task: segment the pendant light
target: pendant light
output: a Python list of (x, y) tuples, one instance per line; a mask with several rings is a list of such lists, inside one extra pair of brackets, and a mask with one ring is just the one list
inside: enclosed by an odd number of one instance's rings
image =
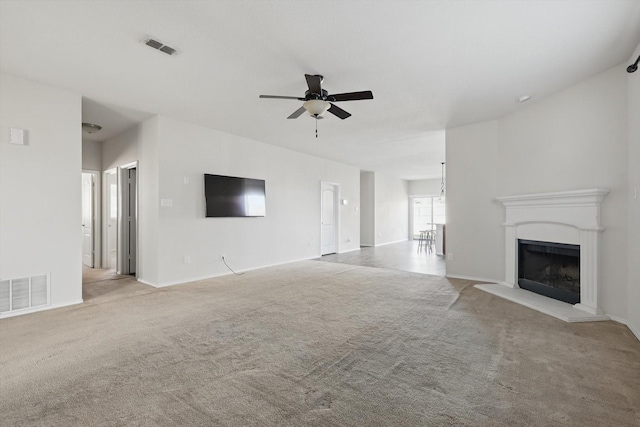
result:
[(441, 186), (441, 192), (440, 197), (444, 197), (445, 193), (445, 189), (444, 174), (444, 168), (445, 162), (441, 162), (442, 175)]
[(444, 199), (445, 193), (444, 171), (444, 168), (445, 162), (441, 162), (441, 169), (442, 173), (441, 177), (441, 191), (439, 199), (440, 202), (442, 203)]

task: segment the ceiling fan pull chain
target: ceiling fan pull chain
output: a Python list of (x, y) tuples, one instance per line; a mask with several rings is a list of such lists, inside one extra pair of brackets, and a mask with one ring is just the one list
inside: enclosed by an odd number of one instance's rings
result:
[(318, 137), (318, 129), (317, 131), (318, 122), (317, 117), (315, 121), (316, 126), (316, 130), (315, 131), (316, 135), (315, 135), (317, 139)]

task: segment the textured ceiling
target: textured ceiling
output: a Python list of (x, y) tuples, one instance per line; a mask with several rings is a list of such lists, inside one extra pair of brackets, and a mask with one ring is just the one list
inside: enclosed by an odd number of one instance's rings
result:
[[(498, 118), (625, 61), (640, 41), (640, 1), (229, 1), (4, 1), (0, 2), (0, 71), (75, 91), (85, 97), (85, 112), (103, 109), (132, 121), (157, 113), (253, 139), (408, 179), (439, 177), (444, 154), (444, 128)], [(306, 88), (304, 73), (325, 75), (323, 86), (331, 93), (372, 90), (376, 99), (338, 104), (353, 116), (343, 121), (330, 114), (318, 123), (319, 139), (315, 138), (315, 121), (305, 115), (293, 121), (285, 118), (302, 104), (293, 100), (258, 99), (259, 94), (302, 96)], [(149, 35), (179, 50), (176, 56), (167, 56), (140, 43)], [(513, 100), (524, 93), (534, 96), (528, 103), (518, 104)], [(105, 136), (115, 119), (106, 117)]]

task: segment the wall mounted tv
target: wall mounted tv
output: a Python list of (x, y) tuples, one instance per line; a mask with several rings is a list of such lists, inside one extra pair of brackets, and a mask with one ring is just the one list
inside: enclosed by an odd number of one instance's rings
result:
[(265, 180), (205, 174), (204, 181), (206, 208), (206, 217), (265, 217), (266, 211), (265, 205), (266, 203)]

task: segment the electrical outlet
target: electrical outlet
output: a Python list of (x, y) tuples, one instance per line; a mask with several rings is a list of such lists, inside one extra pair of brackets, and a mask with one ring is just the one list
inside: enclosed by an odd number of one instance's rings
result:
[(452, 253), (447, 253), (446, 255), (446, 259), (449, 261), (453, 261), (454, 259), (454, 254)]
[(184, 264), (190, 264), (191, 260), (190, 261), (190, 256), (185, 256), (184, 259)]

